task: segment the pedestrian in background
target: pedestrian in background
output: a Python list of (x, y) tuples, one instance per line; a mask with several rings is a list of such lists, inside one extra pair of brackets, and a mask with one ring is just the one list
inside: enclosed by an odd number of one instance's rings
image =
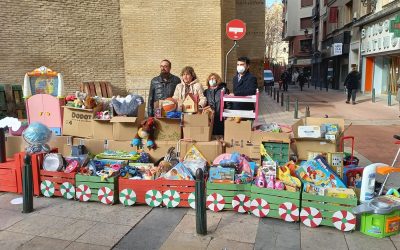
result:
[[(221, 93), (223, 88), (225, 94), (230, 94), (229, 90), (226, 85), (226, 83), (224, 83), (219, 75), (215, 73), (211, 73), (207, 78), (206, 84), (208, 88), (204, 91), (204, 95), (207, 99), (207, 104), (214, 112), (213, 131), (212, 135), (224, 135), (224, 121), (220, 119), (220, 111), (221, 113), (220, 107)], [(224, 106), (229, 109), (229, 107), (227, 107), (228, 103)]]
[(288, 87), (290, 80), (291, 82), (291, 77), (288, 71), (285, 71), (285, 73), (283, 83), (283, 91), (288, 91)]
[(308, 80), (306, 74), (303, 72), (301, 72), (298, 77), (298, 80), (301, 91), (303, 90), (304, 85)]
[[(249, 72), (250, 63), (250, 59), (246, 57), (239, 57), (237, 61), (237, 73), (233, 79), (233, 96), (244, 96), (255, 95), (257, 90), (257, 79), (254, 75)], [(253, 103), (234, 102), (232, 105), (234, 110), (254, 110), (255, 108)]]
[(160, 75), (153, 78), (151, 81), (148, 99), (148, 106), (147, 110), (149, 118), (154, 116), (154, 107), (159, 105), (153, 105), (160, 100), (164, 100), (165, 99), (173, 96), (176, 86), (181, 82), (180, 78), (170, 73), (171, 69), (171, 61), (165, 59), (160, 62)]
[(191, 66), (187, 66), (183, 68), (181, 72), (182, 82), (176, 86), (176, 88), (173, 97), (178, 103), (178, 105), (180, 108), (184, 100), (188, 94), (192, 94), (198, 96), (198, 105), (202, 108), (206, 106), (207, 101), (204, 95), (204, 90), (195, 73), (193, 68)]
[(356, 103), (356, 97), (357, 89), (358, 89), (361, 77), (360, 73), (357, 70), (357, 66), (356, 64), (352, 64), (351, 67), (352, 67), (352, 71), (348, 74), (344, 82), (344, 84), (347, 89), (347, 99), (346, 103), (349, 104), (350, 102), (350, 97), (354, 106)]

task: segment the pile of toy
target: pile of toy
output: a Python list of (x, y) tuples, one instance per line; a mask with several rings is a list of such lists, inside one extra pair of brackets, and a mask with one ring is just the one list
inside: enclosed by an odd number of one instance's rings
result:
[(231, 154), (227, 153), (219, 156), (213, 161), (213, 166), (210, 167), (209, 170), (208, 182), (212, 183), (231, 184), (249, 184), (253, 182), (253, 178), (255, 170), (255, 166), (250, 163), (250, 159), (246, 156), (236, 152)]

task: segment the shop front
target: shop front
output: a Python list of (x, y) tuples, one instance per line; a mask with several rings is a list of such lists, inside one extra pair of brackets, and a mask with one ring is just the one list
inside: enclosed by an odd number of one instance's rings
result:
[(361, 70), (362, 76), (361, 90), (368, 93), (375, 89), (375, 95), (392, 93), (390, 94), (396, 94), (398, 90), (397, 82), (399, 81), (400, 55), (400, 43), (399, 39), (396, 35), (400, 30), (400, 14), (396, 13), (385, 17), (370, 23), (363, 26), (361, 32), (361, 46), (362, 66)]

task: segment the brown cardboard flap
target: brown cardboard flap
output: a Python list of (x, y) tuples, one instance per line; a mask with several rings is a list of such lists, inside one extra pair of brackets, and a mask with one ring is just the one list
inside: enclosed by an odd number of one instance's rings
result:
[(86, 109), (74, 107), (68, 106), (62, 106), (63, 108), (67, 108), (73, 110), (78, 110), (83, 111), (94, 112), (94, 109)]
[(242, 141), (246, 143), (247, 141), (251, 141), (252, 135), (252, 122), (250, 121), (242, 121), (239, 123), (229, 120), (225, 120), (225, 126), (224, 139), (228, 144), (230, 143), (231, 144), (237, 142)]
[(184, 127), (206, 127), (210, 126), (211, 120), (209, 116), (210, 115), (206, 113), (204, 114), (187, 114), (185, 113), (183, 117), (183, 121)]
[(290, 134), (288, 133), (277, 133), (271, 132), (257, 131), (253, 131), (252, 133), (251, 142), (254, 144), (260, 144), (263, 142), (272, 141), (279, 142), (290, 143)]
[(138, 119), (138, 117), (130, 117), (120, 116), (117, 116), (113, 117), (110, 121), (110, 122), (114, 123), (118, 122), (121, 123), (136, 123), (136, 122)]

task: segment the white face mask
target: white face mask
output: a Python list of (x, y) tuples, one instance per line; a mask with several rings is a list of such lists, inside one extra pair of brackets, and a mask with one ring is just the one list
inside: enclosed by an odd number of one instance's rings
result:
[(217, 83), (215, 79), (211, 79), (209, 80), (209, 84), (211, 87), (215, 87)]
[(237, 71), (240, 75), (241, 74), (245, 72), (245, 67), (243, 66), (237, 66)]

